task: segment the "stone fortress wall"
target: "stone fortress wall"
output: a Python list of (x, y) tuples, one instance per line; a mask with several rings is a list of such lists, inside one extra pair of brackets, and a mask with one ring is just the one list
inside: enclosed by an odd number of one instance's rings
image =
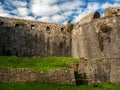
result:
[(119, 75), (120, 69), (120, 65), (119, 60), (106, 61), (102, 60), (104, 61), (85, 61), (77, 63), (72, 65), (70, 69), (66, 69), (60, 70), (60, 69), (48, 72), (38, 71), (34, 71), (30, 69), (24, 68), (0, 68), (0, 82), (38, 82), (47, 83), (64, 84), (75, 84), (79, 85), (83, 84), (87, 84), (91, 85), (105, 82), (118, 83), (120, 83), (120, 73)]
[[(67, 28), (65, 25), (59, 24), (49, 23), (34, 21), (11, 18), (8, 18), (0, 17), (0, 39), (1, 37), (0, 44), (0, 55), (8, 55), (27, 56), (72, 56), (70, 55), (77, 57), (84, 57), (88, 59), (92, 59), (104, 57), (110, 58), (114, 56), (107, 55), (106, 51), (105, 49), (109, 48), (104, 48), (105, 40), (108, 40), (112, 45), (111, 38), (112, 36), (111, 32), (114, 32), (115, 36), (117, 34), (116, 38), (117, 37), (119, 37), (118, 32), (120, 31), (112, 30), (120, 27), (119, 26), (119, 16), (119, 7), (117, 7), (112, 8), (107, 8), (105, 11), (105, 17), (101, 18), (100, 17), (100, 13), (98, 12), (93, 13), (85, 17), (75, 24), (72, 34), (71, 33), (67, 32)], [(113, 57), (119, 57), (119, 52), (119, 50), (114, 50), (114, 51), (118, 53)], [(89, 52), (92, 52), (93, 55), (90, 55)], [(81, 55), (77, 55), (79, 51)], [(111, 47), (109, 43), (108, 43), (110, 47), (109, 49), (111, 49)], [(119, 48), (118, 44), (116, 49), (118, 48), (119, 49)], [(116, 11), (116, 13), (111, 12)], [(104, 32), (105, 30), (109, 32)], [(78, 43), (80, 45), (75, 45)], [(116, 14), (116, 16), (112, 16), (115, 15)], [(71, 34), (72, 35), (72, 39), (71, 36)], [(117, 40), (116, 43), (118, 43)], [(112, 40), (115, 41), (114, 39)], [(70, 43), (73, 42), (72, 44)]]
[(94, 20), (95, 19), (100, 18), (100, 13), (96, 11), (95, 13), (92, 13), (88, 15), (83, 18), (78, 22), (77, 23), (76, 25), (80, 25), (78, 27), (81, 25), (85, 25), (83, 24), (88, 23)]
[[(78, 81), (78, 83), (83, 82), (86, 84), (86, 83), (89, 84), (94, 84), (106, 82), (116, 83), (120, 83), (120, 72), (119, 74), (120, 70), (120, 60), (116, 59), (114, 59), (110, 61), (108, 60), (95, 60), (87, 61), (83, 61), (79, 63), (78, 62), (75, 68), (74, 66), (74, 68), (78, 75), (80, 75), (80, 79), (81, 78), (83, 79), (80, 81)], [(79, 80), (78, 78), (77, 80)]]
[(55, 70), (50, 72), (34, 71), (30, 69), (20, 68), (13, 68), (15, 69), (9, 68), (0, 68), (0, 82), (24, 82), (22, 83), (29, 82), (37, 82), (46, 83), (50, 83), (65, 84), (75, 84), (74, 70), (73, 69), (63, 70)]
[(120, 15), (120, 7), (110, 7), (112, 8), (107, 8), (105, 11), (105, 16), (113, 16)]
[[(72, 57), (78, 58), (93, 59), (112, 58), (120, 58), (120, 29), (119, 31), (120, 25), (120, 15), (116, 13), (116, 16), (111, 16), (99, 18), (96, 18), (92, 20), (88, 24), (87, 18), (86, 20), (85, 18), (86, 22), (79, 21), (75, 26), (72, 33)], [(84, 23), (82, 26), (81, 23)], [(89, 18), (91, 18), (90, 16)]]
[[(115, 8), (109, 8), (105, 10), (105, 17), (99, 18), (91, 18), (91, 15), (87, 16), (86, 16), (84, 20), (83, 19), (81, 20), (77, 23), (72, 31), (72, 57), (80, 59), (83, 59), (83, 62), (78, 64), (77, 65), (77, 72), (83, 76), (84, 77), (88, 79), (87, 81), (94, 82), (105, 82), (120, 83), (120, 44), (120, 12), (118, 6), (117, 8), (113, 7)], [(98, 60), (96, 59), (100, 60), (102, 59), (103, 61), (101, 61), (97, 63), (95, 63), (95, 60)], [(110, 61), (105, 61), (105, 64), (104, 61), (104, 60), (108, 60)], [(116, 11), (116, 13), (113, 13), (113, 11)], [(87, 62), (84, 62), (85, 61)]]
[[(84, 80), (91, 84), (91, 83), (108, 82), (116, 83), (120, 83), (120, 52), (120, 12), (118, 6), (117, 8), (113, 7), (115, 8), (110, 8), (105, 10), (105, 17), (100, 18), (100, 13), (96, 12), (85, 17), (80, 21), (75, 24), (74, 28), (71, 33), (67, 32), (66, 30), (66, 26), (64, 25), (55, 24), (49, 23), (37, 22), (25, 20), (15, 19), (5, 18), (1, 17), (0, 20), (0, 55), (7, 55), (28, 56), (71, 56), (75, 58), (81, 59), (84, 61), (73, 65), (74, 70), (72, 73), (73, 75), (70, 74), (73, 77), (67, 81), (69, 82), (77, 83), (77, 80), (75, 82), (76, 76), (75, 72), (77, 71), (77, 75), (81, 78), (77, 77), (77, 79), (81, 79), (83, 80), (78, 82), (79, 83), (84, 81)], [(61, 77), (62, 78), (60, 82), (68, 84), (64, 80), (68, 79), (69, 73), (69, 71), (64, 75), (65, 79)], [(59, 75), (60, 74), (54, 74), (58, 76), (54, 76), (52, 73), (55, 83), (60, 83), (55, 81), (58, 79), (59, 81), (59, 78), (55, 78), (59, 76)], [(2, 76), (7, 75), (7, 74), (8, 73), (3, 70), (1, 74)], [(4, 77), (4, 80), (2, 78), (0, 79), (4, 81), (8, 77), (10, 81), (9, 75), (6, 77)], [(10, 71), (12, 74), (14, 71), (8, 70), (8, 72)], [(96, 62), (97, 58), (101, 61)], [(24, 76), (24, 71), (23, 72), (23, 76), (18, 77), (20, 78)], [(17, 79), (13, 78), (13, 82)], [(42, 77), (42, 74), (40, 74), (40, 77)], [(115, 11), (118, 13), (113, 13)], [(102, 58), (103, 60), (102, 62), (101, 60)], [(46, 74), (44, 75), (48, 75), (50, 74)], [(39, 74), (38, 76), (35, 77), (39, 77)], [(108, 61), (105, 60), (107, 59)], [(89, 60), (90, 62), (87, 61)], [(33, 76), (35, 79), (34, 75)], [(47, 77), (50, 78), (52, 77)]]
[(64, 25), (57, 24), (51, 23), (47, 23), (34, 21), (26, 20), (11, 18), (0, 17), (0, 55), (8, 55), (25, 56), (71, 56), (71, 34), (66, 31), (66, 26)]

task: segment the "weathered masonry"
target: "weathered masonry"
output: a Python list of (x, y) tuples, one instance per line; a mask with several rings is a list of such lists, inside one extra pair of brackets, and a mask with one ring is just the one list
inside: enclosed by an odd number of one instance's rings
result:
[(112, 8), (107, 8), (105, 11), (105, 16), (116, 16), (120, 15), (120, 7), (110, 7)]
[(50, 83), (65, 84), (75, 84), (74, 70), (73, 69), (63, 70), (55, 70), (50, 72), (34, 71), (30, 69), (20, 68), (15, 68), (17, 69), (13, 68), (15, 69), (9, 68), (0, 68), (0, 82), (35, 82)]
[[(67, 29), (65, 25), (49, 23), (40, 22), (27, 20), (16, 19), (10, 18), (0, 17), (0, 55), (4, 55), (11, 56), (9, 55), (24, 56), (71, 56), (75, 58), (82, 59), (83, 59), (83, 61), (79, 63), (78, 62), (75, 66), (71, 68), (75, 70), (69, 71), (64, 70), (59, 72), (59, 70), (54, 72), (55, 73), (47, 73), (49, 74), (38, 72), (34, 72), (30, 70), (30, 72), (19, 69), (12, 69), (14, 70), (8, 69), (0, 69), (0, 75), (4, 77), (5, 78), (0, 78), (0, 81), (6, 82), (13, 81), (25, 82), (30, 81), (35, 81), (40, 80), (38, 81), (46, 82), (45, 80), (47, 79), (54, 82), (55, 83), (66, 84), (70, 84), (81, 83), (80, 78), (83, 82), (84, 80), (89, 84), (94, 83), (105, 82), (120, 83), (120, 9), (119, 7), (116, 7), (112, 8), (107, 8), (105, 11), (105, 17), (100, 17), (100, 13), (98, 12), (93, 13), (85, 17), (80, 21), (75, 24), (74, 28), (71, 33), (66, 30)], [(31, 78), (30, 79), (26, 78), (23, 77), (27, 75)], [(98, 62), (94, 61), (96, 60), (101, 60)], [(16, 76), (16, 71), (17, 73), (18, 76)], [(50, 77), (54, 76), (53, 79)], [(16, 77), (14, 77), (10, 76), (12, 75)], [(60, 79), (58, 78), (60, 75)], [(39, 78), (42, 77), (44, 78)]]
[[(112, 8), (107, 8), (105, 11), (105, 17), (100, 18), (98, 14), (96, 18), (93, 17), (97, 15), (95, 14), (97, 13), (91, 14), (87, 16), (76, 24), (72, 32), (72, 57), (80, 59), (84, 59), (83, 60), (81, 63), (77, 64), (77, 68), (76, 70), (78, 74), (79, 75), (88, 80), (85, 80), (92, 83), (101, 82), (105, 82), (120, 83), (120, 43), (120, 9), (119, 7), (117, 7)], [(103, 61), (95, 62), (94, 61), (97, 60), (103, 60)], [(108, 61), (104, 61), (105, 60), (109, 60)], [(89, 63), (88, 61), (89, 59)]]
[(8, 55), (25, 56), (71, 56), (71, 34), (66, 31), (66, 26), (61, 24), (62, 25), (50, 23), (39, 22), (37, 21), (24, 20), (11, 18), (0, 17), (0, 55), (5, 55), (10, 56)]
[[(93, 16), (91, 20), (91, 16), (86, 17), (84, 20), (78, 22), (75, 26), (72, 33), (72, 57), (78, 58), (93, 59), (120, 59), (120, 14), (119, 16), (120, 11), (114, 16), (112, 16), (110, 12), (107, 17), (97, 18), (93, 18)], [(112, 9), (113, 11), (113, 8)], [(116, 11), (116, 8), (115, 9)]]

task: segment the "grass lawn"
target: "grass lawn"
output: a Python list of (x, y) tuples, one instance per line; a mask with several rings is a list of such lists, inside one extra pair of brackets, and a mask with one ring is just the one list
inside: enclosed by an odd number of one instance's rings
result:
[(0, 83), (0, 90), (120, 90), (120, 84), (114, 84), (108, 83), (100, 84), (96, 87), (91, 85), (92, 86), (84, 85), (79, 86), (73, 85), (64, 85), (50, 84), (35, 83)]
[(0, 68), (31, 68), (33, 70), (39, 70), (37, 71), (41, 70), (44, 71), (48, 71), (56, 69), (62, 69), (69, 68), (71, 63), (78, 62), (78, 60), (70, 57), (43, 57), (35, 59), (27, 57), (22, 58), (24, 57), (9, 56), (0, 56)]

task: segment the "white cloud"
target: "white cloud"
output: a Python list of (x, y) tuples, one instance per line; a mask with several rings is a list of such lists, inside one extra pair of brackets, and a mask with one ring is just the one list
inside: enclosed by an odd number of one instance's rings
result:
[[(103, 9), (104, 10), (109, 7), (117, 7), (118, 6), (119, 8), (120, 4), (120, 3), (116, 3), (112, 4), (107, 2), (101, 5), (98, 3), (94, 3), (96, 2), (92, 3), (88, 3), (88, 4), (87, 8), (83, 11), (79, 12), (80, 13), (76, 16), (75, 17), (73, 22), (76, 22), (81, 21), (79, 20), (88, 15), (89, 15), (89, 14), (94, 12), (99, 9)], [(104, 14), (103, 12), (102, 17)]]
[[(56, 4), (54, 3), (57, 3), (57, 0), (32, 0), (30, 4), (31, 9), (30, 7), (30, 9), (34, 16), (40, 16), (42, 17), (38, 19), (44, 21), (45, 21), (49, 20), (48, 21), (59, 23), (63, 22), (67, 17), (68, 19), (68, 16), (70, 16), (75, 13), (77, 13), (71, 10), (77, 9), (75, 10), (80, 10), (78, 9), (82, 7), (79, 6), (83, 6), (81, 5), (86, 4), (82, 1), (77, 0), (71, 1), (67, 1), (63, 3)], [(62, 14), (59, 14), (60, 13)]]
[(25, 16), (23, 17), (19, 17), (19, 18), (31, 20), (35, 20), (35, 18), (31, 16)]
[(98, 9), (99, 9), (100, 4), (98, 3), (88, 3), (87, 10), (91, 11), (89, 12), (94, 12)]
[(10, 17), (8, 16), (11, 16), (7, 13), (6, 12), (3, 8), (1, 4), (0, 7), (0, 16)]
[[(59, 11), (59, 8), (55, 6), (50, 6), (52, 7), (48, 6), (40, 6), (38, 7), (34, 7), (32, 10), (33, 14), (37, 16), (49, 16), (55, 14)], [(41, 8), (39, 9), (37, 11), (37, 8)]]
[(65, 16), (69, 16), (73, 14), (75, 12), (71, 11), (68, 11), (62, 14)]
[(102, 7), (100, 8), (105, 9), (109, 7), (112, 7), (113, 5), (109, 3), (106, 3), (100, 6)]
[(52, 21), (55, 22), (59, 22), (57, 23), (64, 21), (66, 17), (62, 15), (55, 15), (51, 17)]
[(40, 21), (47, 22), (51, 21), (50, 18), (51, 17), (44, 16), (38, 19)]
[[(27, 1), (28, 0), (4, 0), (4, 4), (0, 0), (0, 16), (7, 16), (20, 18), (27, 19), (36, 20), (37, 17), (38, 19), (37, 20), (48, 22), (63, 23), (67, 22), (68, 20), (72, 19), (74, 23), (75, 23), (81, 19), (82, 18), (89, 14), (94, 12), (99, 9), (104, 9), (108, 7), (119, 6), (120, 6), (120, 3), (116, 3), (112, 4), (107, 2), (103, 4), (97, 3), (97, 0), (92, 0), (93, 2), (90, 0), (87, 2), (83, 0), (29, 0), (29, 4)], [(120, 0), (113, 0), (116, 2), (120, 2)], [(41, 18), (38, 18), (39, 16)], [(34, 16), (29, 16), (32, 15)]]
[(50, 17), (48, 16), (44, 16), (38, 19), (39, 21), (50, 22), (59, 23), (65, 20), (66, 17), (62, 15), (54, 15)]
[(17, 7), (18, 15), (19, 16), (27, 16), (29, 14), (29, 10), (26, 8), (21, 7), (23, 8), (21, 8), (20, 6), (18, 9)]
[(109, 7), (120, 7), (120, 3), (115, 3), (113, 4), (107, 3), (104, 4), (100, 7), (103, 9), (105, 9)]
[[(3, 15), (4, 16), (17, 17), (21, 18), (22, 17), (27, 17), (29, 13), (29, 11), (26, 6), (27, 6), (27, 4), (26, 0), (22, 1), (23, 0), (8, 0), (3, 2), (5, 3), (3, 4), (1, 3), (0, 13), (1, 11), (0, 15), (2, 16)], [(14, 14), (14, 16), (9, 14), (10, 13)], [(16, 7), (16, 8), (15, 9), (15, 7)], [(4, 9), (5, 8), (7, 9)], [(9, 11), (9, 9), (10, 9), (10, 10)], [(15, 15), (16, 15), (17, 16), (15, 16)]]
[(26, 0), (6, 0), (8, 1), (4, 1), (5, 5), (18, 7), (25, 7), (27, 4)]
[(120, 2), (120, 0), (113, 0), (116, 2)]
[(59, 11), (59, 7), (56, 5), (50, 5), (53, 4), (57, 1), (55, 0), (34, 0), (32, 1), (31, 2), (31, 6), (30, 4), (31, 10), (31, 12), (36, 16), (49, 16), (55, 14)]
[(98, 8), (99, 10), (99, 4), (97, 3), (88, 3), (88, 4), (87, 8), (82, 11), (82, 9), (80, 13), (79, 11), (79, 15), (75, 16), (73, 23), (74, 21), (74, 23), (78, 21), (81, 21), (79, 20), (88, 15), (90, 15), (88, 14), (95, 12)]
[(80, 8), (80, 6), (84, 4), (84, 2), (77, 0), (72, 1), (66, 2), (60, 5), (60, 9), (63, 10), (71, 10), (75, 9)]

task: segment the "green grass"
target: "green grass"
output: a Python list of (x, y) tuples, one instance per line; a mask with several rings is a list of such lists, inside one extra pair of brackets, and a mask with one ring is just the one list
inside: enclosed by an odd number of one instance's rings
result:
[(64, 85), (50, 84), (35, 83), (0, 83), (0, 90), (120, 90), (120, 84), (114, 84), (108, 83), (100, 84), (96, 87), (91, 85), (92, 86), (84, 85), (79, 86), (73, 85)]
[(29, 69), (40, 71), (40, 70), (44, 71), (48, 71), (58, 69), (64, 69), (69, 68), (71, 63), (78, 62), (78, 60), (73, 58), (67, 57), (43, 57), (35, 59), (27, 57), (22, 58), (24, 57), (9, 56), (0, 56), (0, 68), (31, 68)]

